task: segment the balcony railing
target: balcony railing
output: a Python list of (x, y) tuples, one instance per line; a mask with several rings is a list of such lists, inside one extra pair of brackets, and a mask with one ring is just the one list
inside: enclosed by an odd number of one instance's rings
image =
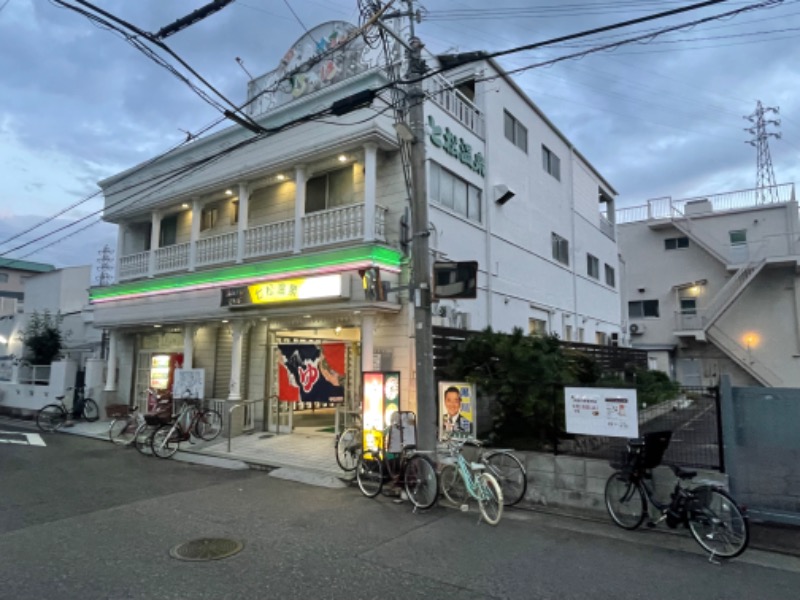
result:
[(453, 87), (451, 82), (441, 76), (434, 76), (426, 81), (427, 91), (434, 102), (482, 139), (485, 137), (485, 126), (484, 117), (480, 110), (465, 96)]
[[(194, 267), (232, 264), (240, 260), (248, 260), (290, 253), (294, 250), (295, 230), (295, 220), (285, 220), (280, 222), (253, 226), (244, 231), (244, 255), (239, 257), (239, 232), (231, 232), (196, 240)], [(354, 204), (305, 215), (301, 221), (302, 240), (301, 250), (345, 243), (353, 243), (368, 240), (385, 241), (385, 232), (387, 209), (376, 205), (374, 222), (370, 225), (365, 223), (365, 204)], [(157, 275), (162, 273), (183, 271), (191, 269), (191, 242), (155, 249), (155, 272), (150, 272), (150, 251), (142, 252), (120, 258), (118, 281), (123, 281)], [(373, 227), (373, 236), (366, 236), (366, 228)]]

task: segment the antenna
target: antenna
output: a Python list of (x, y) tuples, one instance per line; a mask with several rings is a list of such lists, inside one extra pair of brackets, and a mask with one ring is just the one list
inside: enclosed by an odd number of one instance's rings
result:
[(757, 204), (766, 204), (769, 196), (769, 203), (778, 203), (778, 197), (777, 188), (771, 156), (768, 144), (768, 137), (781, 138), (781, 132), (766, 132), (766, 126), (771, 125), (779, 127), (781, 123), (779, 119), (765, 119), (765, 114), (772, 112), (779, 115), (779, 107), (763, 107), (759, 99), (754, 113), (743, 117), (755, 125), (744, 130), (754, 135), (753, 139), (746, 142), (757, 148), (757, 166), (756, 199)]
[(236, 56), (235, 60), (237, 63), (247, 75), (250, 81), (254, 79), (253, 77), (245, 67), (243, 61), (240, 57)]

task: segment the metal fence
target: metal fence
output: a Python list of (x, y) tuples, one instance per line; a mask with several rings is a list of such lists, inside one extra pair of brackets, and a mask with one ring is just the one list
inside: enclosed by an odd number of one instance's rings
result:
[[(698, 387), (682, 387), (678, 397), (649, 407), (639, 409), (639, 435), (657, 431), (672, 431), (672, 438), (663, 459), (663, 463), (725, 471), (724, 453), (720, 441), (720, 400), (718, 388)], [(624, 452), (627, 440), (623, 438), (562, 434), (553, 443), (554, 453), (610, 460), (616, 459)], [(554, 410), (559, 411), (563, 423), (563, 403)]]

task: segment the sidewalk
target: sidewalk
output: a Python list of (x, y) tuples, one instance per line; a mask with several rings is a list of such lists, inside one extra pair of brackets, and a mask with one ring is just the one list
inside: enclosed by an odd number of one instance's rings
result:
[[(232, 438), (228, 453), (228, 440), (220, 438), (211, 442), (203, 442), (194, 444), (184, 443), (174, 459), (218, 468), (241, 469), (251, 468), (269, 471), (270, 476), (328, 488), (342, 488), (350, 485), (352, 474), (344, 473), (337, 465), (334, 453), (334, 436), (329, 433), (319, 433), (312, 428), (307, 430), (299, 430), (290, 435), (278, 435), (256, 432)], [(751, 548), (800, 557), (800, 527), (751, 521)], [(108, 441), (109, 421), (99, 421), (94, 423), (76, 422), (73, 427), (60, 430), (63, 432)], [(0, 430), (4, 424), (11, 424), (37, 431), (36, 424), (29, 420), (17, 420), (0, 416)], [(523, 506), (519, 508), (543, 512), (552, 512), (568, 516), (569, 512), (546, 510), (539, 505)], [(579, 517), (607, 521), (604, 513), (581, 513)]]

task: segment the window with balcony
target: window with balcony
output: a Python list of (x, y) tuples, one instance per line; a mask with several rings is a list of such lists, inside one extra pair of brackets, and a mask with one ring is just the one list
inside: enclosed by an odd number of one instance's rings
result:
[(615, 287), (615, 269), (611, 266), (609, 264), (605, 264), (605, 281), (607, 285), (613, 288)]
[(200, 232), (212, 229), (216, 226), (219, 216), (219, 211), (218, 207), (214, 206), (212, 207), (206, 207), (202, 209), (201, 214)]
[(552, 255), (554, 259), (566, 265), (569, 265), (569, 241), (555, 233), (551, 233), (552, 247)]
[(178, 215), (172, 215), (165, 217), (161, 220), (160, 229), (159, 247), (164, 247), (176, 244), (177, 238)]
[(640, 301), (630, 301), (628, 304), (628, 315), (631, 319), (648, 317), (655, 318), (659, 317), (659, 300), (642, 300)]
[(680, 301), (680, 310), (681, 314), (686, 315), (693, 315), (697, 314), (696, 299), (694, 298), (681, 298)]
[(560, 159), (550, 150), (546, 146), (542, 145), (542, 165), (544, 170), (556, 179), (560, 181)]
[(543, 336), (547, 334), (547, 323), (545, 320), (533, 318), (529, 318), (529, 334), (533, 336)]
[(515, 145), (526, 153), (528, 150), (528, 133), (526, 128), (512, 115), (508, 111), (504, 111), (504, 127), (505, 137)]
[(688, 237), (682, 236), (683, 237), (668, 238), (664, 240), (665, 250), (669, 250), (684, 249), (689, 247), (689, 241)]
[(591, 278), (599, 279), (600, 272), (599, 269), (599, 259), (592, 255), (587, 253), (587, 273)]
[(473, 221), (481, 222), (482, 218), (481, 201), (481, 190), (435, 163), (430, 162), (430, 176), (428, 184), (428, 192), (431, 200)]
[(353, 167), (346, 167), (310, 178), (306, 184), (306, 194), (305, 213), (317, 212), (352, 203), (354, 190)]

